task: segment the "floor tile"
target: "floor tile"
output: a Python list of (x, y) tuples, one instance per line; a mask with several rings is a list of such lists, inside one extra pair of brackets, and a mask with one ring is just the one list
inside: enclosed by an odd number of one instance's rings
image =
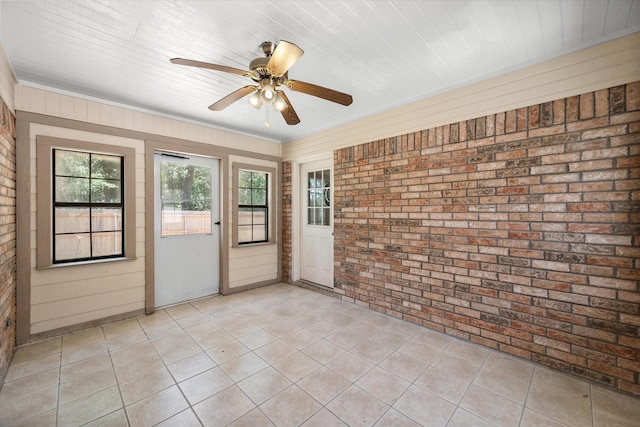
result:
[(278, 339), (267, 344), (253, 351), (269, 364), (273, 364), (277, 362), (285, 357), (290, 355), (298, 351), (293, 347), (283, 341)]
[[(590, 393), (582, 395), (567, 394), (561, 390), (552, 390), (532, 385), (529, 391), (526, 403), (526, 407), (553, 419), (572, 426), (592, 426), (592, 413)], [(588, 383), (586, 386), (588, 391)]]
[(540, 366), (535, 366), (531, 384), (537, 387), (542, 388), (561, 393), (574, 398), (578, 398), (582, 396), (590, 394), (590, 388), (588, 383), (580, 380), (576, 377), (571, 376), (561, 372), (554, 371), (548, 368)]
[(62, 383), (69, 382), (106, 369), (112, 368), (112, 363), (109, 354), (102, 354), (82, 360), (61, 367), (60, 374), (60, 382)]
[(62, 337), (62, 352), (78, 347), (83, 347), (98, 342), (105, 342), (105, 336), (102, 327), (93, 327), (95, 328), (86, 329), (68, 334)]
[(447, 372), (433, 367), (429, 367), (415, 380), (414, 384), (456, 405), (460, 402), (470, 385), (470, 384), (454, 377)]
[(221, 327), (208, 319), (184, 330), (202, 349), (206, 350), (222, 343), (233, 339), (233, 337)]
[(281, 337), (281, 340), (285, 342), (298, 350), (311, 344), (321, 338), (316, 335), (303, 329), (297, 329), (289, 334), (288, 334)]
[(297, 383), (298, 386), (321, 404), (325, 405), (349, 387), (352, 383), (340, 375), (325, 367), (321, 367), (305, 377)]
[(383, 344), (392, 345), (398, 348), (406, 343), (410, 339), (402, 335), (388, 331), (386, 330), (381, 330), (368, 338), (371, 340)]
[(174, 363), (167, 365), (167, 367), (177, 382), (181, 382), (187, 379), (212, 368), (216, 366), (216, 363), (210, 358), (208, 354), (204, 352), (200, 352)]
[(261, 405), (260, 408), (276, 426), (293, 426), (300, 425), (321, 409), (321, 405), (307, 394), (295, 385), (292, 386), (280, 393)]
[(339, 329), (339, 326), (326, 320), (321, 320), (306, 326), (304, 329), (313, 334), (321, 338), (323, 338), (335, 332)]
[(157, 423), (157, 427), (200, 427), (203, 426), (191, 408), (189, 408), (177, 414), (158, 424)]
[(258, 406), (290, 386), (292, 382), (279, 372), (272, 367), (268, 367), (237, 383), (238, 387)]
[(266, 362), (253, 353), (247, 353), (220, 365), (220, 366), (224, 371), (233, 381), (238, 382), (269, 366)]
[(410, 382), (399, 377), (379, 367), (375, 367), (358, 380), (356, 384), (361, 388), (385, 403), (391, 406), (405, 392), (410, 385)]
[(194, 406), (194, 411), (205, 426), (223, 426), (237, 420), (257, 406), (236, 386), (234, 385), (230, 387)]
[(259, 326), (254, 323), (247, 320), (238, 321), (234, 319), (233, 321), (226, 322), (220, 323), (224, 328), (225, 330), (236, 338), (238, 338), (261, 329)]
[[(31, 427), (52, 426), (56, 426), (57, 409), (51, 409), (51, 410), (36, 414), (33, 414), (27, 418), (21, 420), (16, 423), (11, 425), (11, 427)], [(0, 415), (0, 425), (3, 425), (2, 422), (3, 417)], [(127, 427), (126, 423), (123, 427)]]
[(202, 351), (202, 348), (196, 344), (190, 336), (184, 332), (180, 331), (180, 332), (152, 340), (151, 342), (154, 346), (165, 363), (170, 364), (186, 358)]
[(343, 348), (324, 339), (321, 339), (301, 349), (301, 351), (311, 357), (317, 361), (322, 364), (326, 364), (330, 360), (335, 357), (347, 351)]
[(14, 398), (4, 398), (0, 402), (0, 425), (9, 425), (33, 416), (50, 410), (56, 408), (58, 396), (58, 387), (54, 386), (39, 390), (29, 394)]
[(374, 366), (374, 364), (364, 359), (349, 352), (345, 352), (329, 361), (326, 366), (347, 379), (353, 382), (357, 381), (361, 377)]
[(427, 364), (431, 363), (442, 353), (442, 349), (418, 342), (411, 340), (399, 347), (397, 351), (408, 356)]
[(393, 408), (422, 425), (430, 427), (446, 426), (456, 407), (451, 403), (415, 386), (410, 386), (408, 390), (399, 398), (393, 406)]
[(362, 335), (358, 330), (352, 330), (340, 329), (335, 332), (325, 337), (325, 339), (345, 349), (350, 349), (362, 341), (363, 341), (369, 337), (366, 335)]
[(207, 351), (207, 353), (211, 358), (215, 362), (219, 365), (229, 361), (249, 352), (250, 350), (240, 342), (234, 338), (232, 340), (219, 345)]
[(191, 405), (194, 405), (233, 385), (234, 383), (224, 371), (218, 367), (216, 367), (188, 379), (180, 383), (179, 386), (182, 391)]
[(464, 410), (465, 409), (458, 408), (453, 415), (451, 419), (447, 425), (447, 427), (467, 427), (471, 426), (476, 427), (493, 427), (493, 424), (483, 419)]
[(48, 371), (52, 369), (60, 368), (60, 353), (57, 353), (39, 358), (27, 360), (20, 363), (15, 363), (13, 360), (9, 368), (5, 380), (7, 382), (13, 381), (33, 375)]
[[(520, 425), (520, 427), (566, 427), (567, 425), (537, 412), (533, 411), (529, 408), (525, 408), (523, 414)], [(606, 424), (609, 425), (614, 425), (612, 424)]]
[(396, 375), (409, 381), (413, 381), (429, 366), (427, 363), (420, 361), (396, 351), (393, 353), (383, 361), (377, 365)]
[(150, 374), (166, 366), (159, 355), (152, 353), (136, 359), (132, 362), (120, 365), (115, 365), (114, 367), (117, 379), (120, 383), (134, 380)]
[(118, 409), (118, 410), (103, 416), (82, 426), (84, 427), (129, 427), (129, 423), (128, 423), (124, 409)]
[(389, 406), (357, 386), (353, 385), (333, 400), (326, 407), (349, 426), (368, 426), (372, 425), (388, 410)]
[(421, 328), (417, 333), (410, 338), (411, 341), (418, 343), (426, 344), (438, 349), (444, 350), (449, 345), (457, 339), (438, 332), (425, 328)]
[(292, 381), (296, 382), (305, 377), (321, 366), (318, 362), (303, 353), (298, 351), (280, 360), (273, 365), (274, 367)]
[(76, 400), (113, 386), (117, 384), (115, 374), (112, 366), (107, 368), (67, 382), (60, 384), (59, 393), (59, 404), (62, 405)]
[(156, 310), (153, 314), (140, 316), (137, 318), (138, 322), (142, 328), (146, 330), (150, 328), (168, 323), (173, 321), (173, 319), (165, 310), (161, 309), (160, 310)]
[(25, 345), (18, 348), (15, 353), (12, 360), (12, 364), (22, 364), (26, 362), (33, 361), (37, 359), (41, 359), (47, 356), (55, 355), (60, 353), (62, 349), (62, 341), (61, 337), (57, 337)]
[(37, 392), (45, 388), (53, 387), (57, 387), (59, 382), (59, 368), (56, 368), (37, 374), (29, 376), (13, 381), (4, 382), (0, 391), (0, 402), (9, 400), (10, 399), (19, 399), (32, 393)]
[(317, 412), (302, 425), (302, 427), (347, 427), (347, 425), (341, 421), (341, 420), (329, 411), (324, 408)]
[(517, 426), (522, 415), (523, 407), (516, 403), (503, 397), (478, 386), (472, 385), (467, 392), (460, 403), (460, 407), (474, 415), (488, 421), (497, 426)]
[(143, 332), (143, 330), (136, 318), (134, 318), (103, 325), (103, 332), (107, 340), (109, 340), (119, 336), (133, 334)]
[(136, 343), (149, 341), (147, 336), (142, 329), (138, 327), (139, 329), (132, 332), (107, 338), (107, 345), (110, 351), (116, 351), (124, 348)]
[(229, 427), (276, 427), (268, 418), (259, 408), (255, 408), (244, 415), (232, 423), (227, 426)]
[(591, 385), (594, 419), (594, 427), (612, 426), (629, 427), (640, 425), (640, 404), (637, 399), (617, 393), (600, 386)]
[(61, 357), (61, 364), (64, 365), (85, 359), (94, 356), (107, 353), (108, 351), (107, 344), (105, 340), (70, 348), (63, 350)]
[(258, 330), (250, 333), (237, 339), (241, 342), (251, 350), (261, 347), (277, 339), (277, 337), (271, 334), (263, 329)]
[(148, 341), (142, 341), (118, 350), (111, 350), (110, 355), (112, 362), (114, 366), (125, 365), (143, 357), (150, 357), (159, 356), (154, 346)]
[(398, 427), (420, 427), (420, 424), (396, 410), (391, 407), (378, 421), (375, 425), (377, 427), (385, 427), (389, 426)]
[(176, 384), (173, 378), (164, 366), (156, 371), (152, 372), (147, 375), (125, 382), (120, 382), (120, 388), (123, 400), (125, 405), (129, 405), (170, 387)]
[(375, 364), (379, 363), (391, 354), (397, 347), (396, 345), (387, 343), (381, 343), (370, 339), (366, 339), (352, 347), (349, 351)]
[(145, 426), (157, 424), (172, 417), (188, 408), (188, 404), (177, 386), (173, 386), (169, 388), (152, 395), (142, 400), (127, 406), (126, 411), (132, 426)]
[(453, 377), (465, 382), (471, 382), (476, 376), (482, 365), (482, 360), (471, 360), (459, 357), (443, 352), (430, 364), (432, 366), (443, 371), (450, 372)]
[(58, 408), (58, 425), (62, 426), (81, 425), (102, 417), (123, 407), (119, 391), (116, 385), (111, 387), (61, 406)]
[(527, 362), (514, 359), (514, 358), (492, 352), (488, 357), (473, 381), (473, 384), (480, 386), (499, 395), (514, 401), (520, 404), (524, 404), (528, 392), (533, 370), (533, 365)]

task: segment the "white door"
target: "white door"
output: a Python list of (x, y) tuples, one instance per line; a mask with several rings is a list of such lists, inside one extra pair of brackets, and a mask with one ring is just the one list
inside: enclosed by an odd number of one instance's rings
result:
[(333, 272), (333, 245), (332, 166), (331, 160), (325, 160), (301, 165), (302, 196), (301, 231), (301, 268), (300, 273), (303, 280), (329, 287), (334, 287)]
[(155, 306), (160, 307), (218, 293), (219, 289), (219, 253), (220, 249), (219, 224), (219, 160), (201, 157), (177, 155), (165, 153), (156, 153), (154, 169), (155, 201), (154, 223), (155, 231)]

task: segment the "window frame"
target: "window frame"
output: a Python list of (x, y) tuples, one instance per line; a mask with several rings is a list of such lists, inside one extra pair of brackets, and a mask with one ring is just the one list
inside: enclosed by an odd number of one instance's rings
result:
[[(37, 136), (36, 143), (36, 268), (48, 268), (136, 259), (135, 175), (135, 148), (44, 136)], [(54, 262), (54, 227), (53, 223), (54, 219), (54, 153), (55, 149), (102, 155), (110, 155), (122, 158), (122, 174), (121, 189), (123, 210), (122, 221), (122, 255), (66, 260)]]
[[(256, 165), (237, 163), (233, 163), (232, 172), (232, 220), (233, 224), (232, 237), (232, 247), (248, 247), (257, 245), (274, 244), (274, 217), (273, 213), (274, 205), (274, 193), (276, 169), (274, 168)], [(245, 171), (263, 173), (267, 174), (267, 185), (266, 206), (260, 205), (255, 207), (265, 207), (267, 211), (267, 218), (266, 222), (267, 232), (267, 240), (254, 241), (250, 242), (239, 242), (239, 211), (242, 206), (239, 205), (239, 176), (241, 171)]]
[[(58, 264), (88, 261), (93, 261), (111, 258), (122, 258), (124, 254), (125, 225), (124, 210), (124, 183), (125, 179), (124, 162), (124, 156), (76, 150), (63, 149), (53, 147), (52, 152), (52, 214), (52, 245), (52, 264)], [(121, 223), (120, 230), (107, 230), (111, 232), (120, 232), (120, 253), (105, 255), (95, 255), (94, 235), (105, 231), (93, 231), (94, 223), (93, 210), (101, 208), (114, 208), (121, 211)], [(59, 233), (56, 228), (57, 214), (57, 208), (80, 208), (88, 210), (89, 214), (88, 223), (88, 231), (69, 233)], [(88, 156), (89, 168), (88, 177), (76, 177), (57, 175), (57, 153), (76, 153)], [(88, 180), (88, 201), (78, 202), (60, 201), (56, 199), (58, 180), (65, 178), (80, 178)], [(68, 234), (88, 236), (89, 256), (63, 259), (56, 259), (56, 246), (61, 242), (62, 236)], [(100, 180), (116, 181), (120, 184), (119, 195), (119, 202), (101, 202), (93, 201), (93, 181)], [(119, 162), (120, 173), (118, 179), (94, 177), (92, 172), (93, 158), (99, 156), (111, 157)]]

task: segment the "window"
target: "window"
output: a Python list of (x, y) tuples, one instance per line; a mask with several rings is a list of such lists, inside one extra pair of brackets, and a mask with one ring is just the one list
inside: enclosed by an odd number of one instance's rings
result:
[(134, 168), (135, 150), (131, 148), (39, 136), (36, 142), (36, 211), (37, 267), (41, 268), (54, 265), (119, 258), (135, 258), (135, 217)]
[(234, 164), (234, 245), (241, 245), (270, 242), (272, 220), (270, 211), (272, 180), (275, 173), (274, 169), (263, 168), (246, 165), (240, 165)]
[(118, 156), (54, 149), (53, 154), (53, 259), (54, 263), (95, 259), (123, 256), (123, 214), (124, 210), (123, 197), (123, 158)]
[(268, 174), (263, 172), (240, 170), (238, 182), (238, 244), (268, 242), (268, 222), (269, 210), (267, 201), (268, 187)]

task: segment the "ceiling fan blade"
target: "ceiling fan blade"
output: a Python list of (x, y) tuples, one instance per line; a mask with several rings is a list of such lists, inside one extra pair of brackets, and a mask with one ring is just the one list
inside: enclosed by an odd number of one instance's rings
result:
[(303, 55), (304, 51), (295, 44), (282, 40), (277, 45), (267, 65), (268, 69), (273, 76), (278, 77), (284, 75), (293, 64)]
[(257, 89), (257, 86), (248, 85), (233, 92), (211, 105), (209, 109), (213, 111), (220, 111)]
[(291, 103), (285, 93), (281, 91), (277, 91), (278, 93), (283, 99), (287, 105), (287, 108), (283, 109), (281, 113), (284, 119), (288, 125), (295, 125), (301, 122)]
[(287, 80), (286, 85), (292, 90), (304, 93), (347, 106), (351, 104), (353, 100), (351, 95), (330, 89), (309, 83), (293, 80)]
[(209, 69), (226, 72), (239, 75), (245, 76), (249, 75), (248, 71), (242, 70), (237, 68), (221, 65), (209, 63), (186, 59), (180, 58), (174, 58), (169, 61), (174, 64), (190, 66)]

